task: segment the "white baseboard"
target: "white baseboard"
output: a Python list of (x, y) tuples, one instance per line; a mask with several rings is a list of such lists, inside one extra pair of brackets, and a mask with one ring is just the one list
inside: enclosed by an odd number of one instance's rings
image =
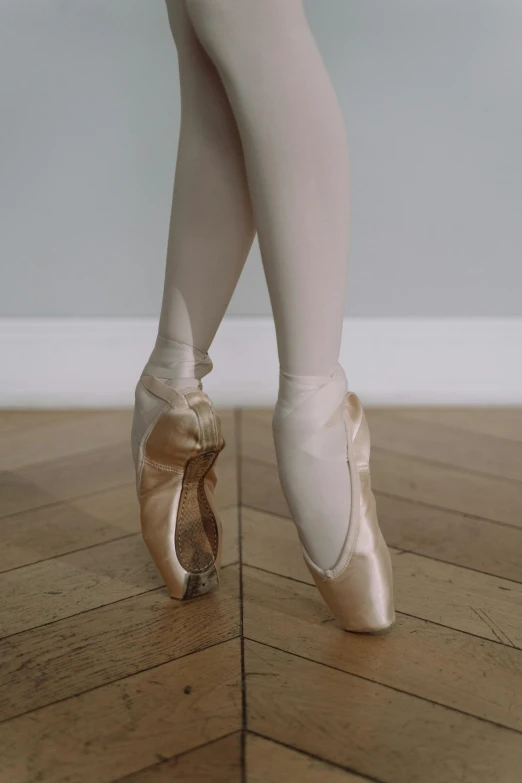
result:
[[(504, 319), (347, 318), (345, 322), (341, 358), (350, 386), (365, 403), (372, 405), (522, 405), (522, 318)], [(0, 408), (85, 408), (131, 406), (137, 378), (153, 346), (156, 333), (156, 319), (86, 318), (0, 318)], [(279, 366), (272, 318), (225, 317), (209, 353), (215, 368), (204, 380), (205, 388), (218, 405), (271, 406), (276, 400)]]

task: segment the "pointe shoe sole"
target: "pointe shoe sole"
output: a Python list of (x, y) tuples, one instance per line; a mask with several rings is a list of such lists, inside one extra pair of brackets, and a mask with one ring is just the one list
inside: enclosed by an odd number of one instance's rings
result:
[(343, 629), (353, 633), (371, 635), (379, 636), (380, 635), (384, 635), (390, 632), (394, 626), (396, 621), (394, 620), (390, 623), (382, 627), (378, 628), (369, 627), (367, 628), (355, 628)]
[(226, 444), (221, 432), (219, 416), (214, 410), (210, 399), (200, 390), (194, 390), (182, 395), (154, 378), (143, 385), (169, 402), (145, 438), (141, 451), (139, 485), (140, 518), (143, 538), (172, 598), (185, 601), (218, 589), (221, 558), (222, 525), (214, 501), (214, 491), (217, 480), (214, 463)]
[[(205, 483), (205, 478), (211, 470), (219, 454), (218, 450), (204, 453), (189, 459), (184, 475), (176, 523), (176, 530), (181, 531), (185, 530), (196, 531), (196, 536), (201, 537), (205, 535), (212, 539), (213, 550), (217, 549), (217, 540), (220, 536), (220, 524), (207, 497)], [(193, 598), (215, 590), (219, 587), (219, 574), (215, 562), (207, 570), (199, 572), (188, 572), (184, 592), (180, 595), (175, 594), (179, 591), (177, 581), (171, 590), (167, 584), (171, 597), (180, 600)], [(178, 533), (178, 540), (182, 537)]]

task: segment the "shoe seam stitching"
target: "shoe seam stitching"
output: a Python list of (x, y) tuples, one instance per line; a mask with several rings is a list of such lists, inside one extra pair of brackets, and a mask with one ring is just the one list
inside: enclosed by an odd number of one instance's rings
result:
[(184, 474), (184, 469), (182, 469), (170, 466), (166, 466), (152, 460), (148, 458), (143, 458), (143, 463), (161, 470), (168, 472), (173, 472), (182, 475)]

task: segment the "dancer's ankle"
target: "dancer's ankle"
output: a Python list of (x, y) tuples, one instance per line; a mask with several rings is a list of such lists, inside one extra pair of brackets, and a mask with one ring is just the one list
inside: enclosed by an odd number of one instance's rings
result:
[(300, 375), (289, 373), (280, 366), (278, 396), (276, 406), (277, 414), (283, 416), (289, 413), (310, 398), (326, 385), (331, 383), (333, 396), (340, 404), (344, 398), (348, 389), (348, 382), (344, 370), (338, 362), (329, 375)]
[(155, 345), (142, 374), (149, 374), (161, 379), (168, 385), (177, 390), (195, 388), (202, 388), (201, 379), (212, 370), (213, 366), (209, 354), (196, 347), (183, 342), (164, 337), (158, 334)]

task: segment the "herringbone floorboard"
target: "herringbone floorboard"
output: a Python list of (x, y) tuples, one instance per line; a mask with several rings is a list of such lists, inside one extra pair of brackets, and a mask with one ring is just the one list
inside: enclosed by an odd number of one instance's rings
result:
[(217, 501), (225, 528), (221, 589), (187, 603), (170, 600), (142, 542), (129, 443), (130, 411), (0, 411), (0, 593), (0, 783), (298, 783), (491, 783), (520, 783), (522, 765), (522, 410), (417, 409), (368, 410), (372, 439), (372, 476), (381, 524), (393, 556), (398, 620), (390, 635), (369, 637), (342, 632), (320, 598), (302, 561), (296, 532), (279, 484), (271, 428), (271, 410), (220, 411), (227, 446), (217, 462)]

